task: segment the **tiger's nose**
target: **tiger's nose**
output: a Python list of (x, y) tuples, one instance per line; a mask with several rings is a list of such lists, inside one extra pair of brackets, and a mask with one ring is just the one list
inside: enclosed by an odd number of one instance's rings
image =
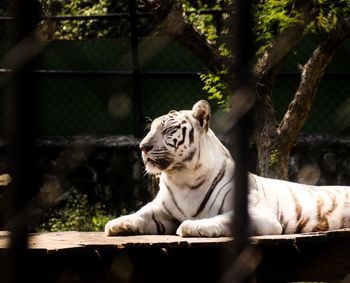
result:
[(140, 145), (140, 148), (144, 153), (148, 153), (151, 149), (152, 151), (153, 146), (152, 145), (144, 144), (142, 145)]

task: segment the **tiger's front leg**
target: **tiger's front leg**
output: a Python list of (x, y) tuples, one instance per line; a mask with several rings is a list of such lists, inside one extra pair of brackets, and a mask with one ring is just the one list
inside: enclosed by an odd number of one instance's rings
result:
[(231, 231), (232, 219), (232, 213), (228, 213), (220, 215), (210, 218), (194, 220), (184, 220), (178, 228), (176, 232), (179, 236), (186, 237), (215, 237), (230, 236), (232, 235)]
[(150, 234), (148, 235), (163, 234), (169, 234), (174, 233), (176, 227), (176, 223), (173, 223), (166, 215), (163, 211), (159, 210), (153, 202), (149, 203), (138, 211), (136, 213), (119, 217), (108, 222), (105, 226), (105, 233), (109, 236), (133, 235)]
[[(182, 223), (178, 228), (176, 232), (179, 236), (186, 237), (210, 237), (233, 236), (231, 231), (232, 227), (233, 210), (231, 212), (213, 217), (213, 218), (202, 219), (196, 220), (187, 220)], [(251, 227), (250, 228), (254, 235), (280, 235), (282, 232), (282, 226), (278, 221), (276, 217), (271, 210), (263, 206), (259, 205), (255, 207), (249, 207), (250, 223)]]

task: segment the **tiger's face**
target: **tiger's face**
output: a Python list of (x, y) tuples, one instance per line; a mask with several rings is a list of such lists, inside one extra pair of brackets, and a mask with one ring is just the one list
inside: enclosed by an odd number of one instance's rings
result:
[(142, 151), (142, 157), (146, 170), (150, 174), (156, 174), (163, 171), (182, 170), (191, 163), (195, 154), (198, 149), (197, 143), (199, 136), (207, 131), (209, 126), (210, 110), (209, 103), (203, 100), (196, 103), (193, 107), (192, 111), (176, 111), (172, 110), (168, 114), (155, 119), (152, 123), (150, 131), (140, 143), (140, 148)]

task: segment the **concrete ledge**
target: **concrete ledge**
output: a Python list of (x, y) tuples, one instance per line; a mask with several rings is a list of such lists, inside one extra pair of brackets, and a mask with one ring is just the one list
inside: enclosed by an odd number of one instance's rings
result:
[[(108, 237), (102, 232), (80, 232), (70, 231), (68, 232), (56, 232), (32, 234), (29, 237), (29, 249), (34, 250), (41, 251), (45, 253), (59, 253), (68, 250), (83, 248), (108, 248), (117, 249), (140, 248), (166, 248), (187, 247), (200, 248), (212, 246), (213, 247), (226, 247), (233, 243), (233, 239), (228, 237), (214, 238), (184, 238), (172, 235), (144, 235), (128, 236)], [(8, 248), (9, 233), (7, 232), (0, 232), (0, 249)]]
[[(138, 248), (170, 248), (183, 247), (194, 248), (217, 247), (231, 247), (234, 240), (230, 237), (208, 238), (186, 238), (173, 235), (144, 235), (126, 236), (108, 237), (102, 232), (85, 232), (70, 231), (66, 232), (56, 232), (29, 234), (29, 249), (36, 250), (40, 250), (47, 253), (59, 253), (60, 251), (67, 250), (90, 247), (96, 248), (100, 247), (117, 249)], [(314, 244), (327, 241), (338, 238), (343, 239), (347, 238), (350, 242), (350, 229), (342, 229), (331, 231), (298, 234), (280, 235), (256, 236), (250, 238), (251, 244), (257, 246), (275, 246), (292, 245), (296, 247), (299, 244), (313, 243)], [(0, 249), (4, 249), (8, 248), (9, 239), (10, 233), (6, 231), (0, 231)]]
[[(29, 271), (34, 272), (35, 282), (60, 282), (59, 277), (68, 275), (78, 279), (74, 282), (199, 282), (217, 282), (231, 263), (224, 260), (230, 257), (234, 240), (230, 237), (212, 238), (183, 238), (171, 235), (159, 236), (147, 235), (139, 236), (107, 237), (101, 232), (54, 232), (48, 233), (33, 234), (29, 235), (28, 264)], [(350, 229), (332, 231), (291, 235), (267, 236), (251, 237), (251, 243), (261, 255), (261, 260), (256, 271), (256, 282), (327, 281), (340, 281), (350, 274)], [(9, 232), (0, 232), (0, 255), (5, 255), (8, 250)], [(127, 274), (122, 273), (126, 270), (130, 270)]]

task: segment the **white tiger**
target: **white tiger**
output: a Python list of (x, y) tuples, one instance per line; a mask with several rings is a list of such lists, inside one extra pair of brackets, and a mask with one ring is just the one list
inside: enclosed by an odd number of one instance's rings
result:
[[(167, 114), (156, 119), (152, 123), (150, 131), (140, 144), (144, 164), (149, 174), (160, 174), (160, 189), (155, 199), (133, 214), (117, 218), (108, 222), (105, 227), (106, 235), (151, 234), (176, 234), (187, 237), (196, 236), (210, 237), (231, 236), (231, 230), (234, 162), (229, 153), (209, 127), (210, 109), (208, 102), (201, 100), (195, 104), (191, 110), (171, 111)], [(249, 210), (253, 234), (259, 235), (321, 231), (350, 227), (350, 187), (332, 186), (317, 187), (261, 177), (249, 173)]]

